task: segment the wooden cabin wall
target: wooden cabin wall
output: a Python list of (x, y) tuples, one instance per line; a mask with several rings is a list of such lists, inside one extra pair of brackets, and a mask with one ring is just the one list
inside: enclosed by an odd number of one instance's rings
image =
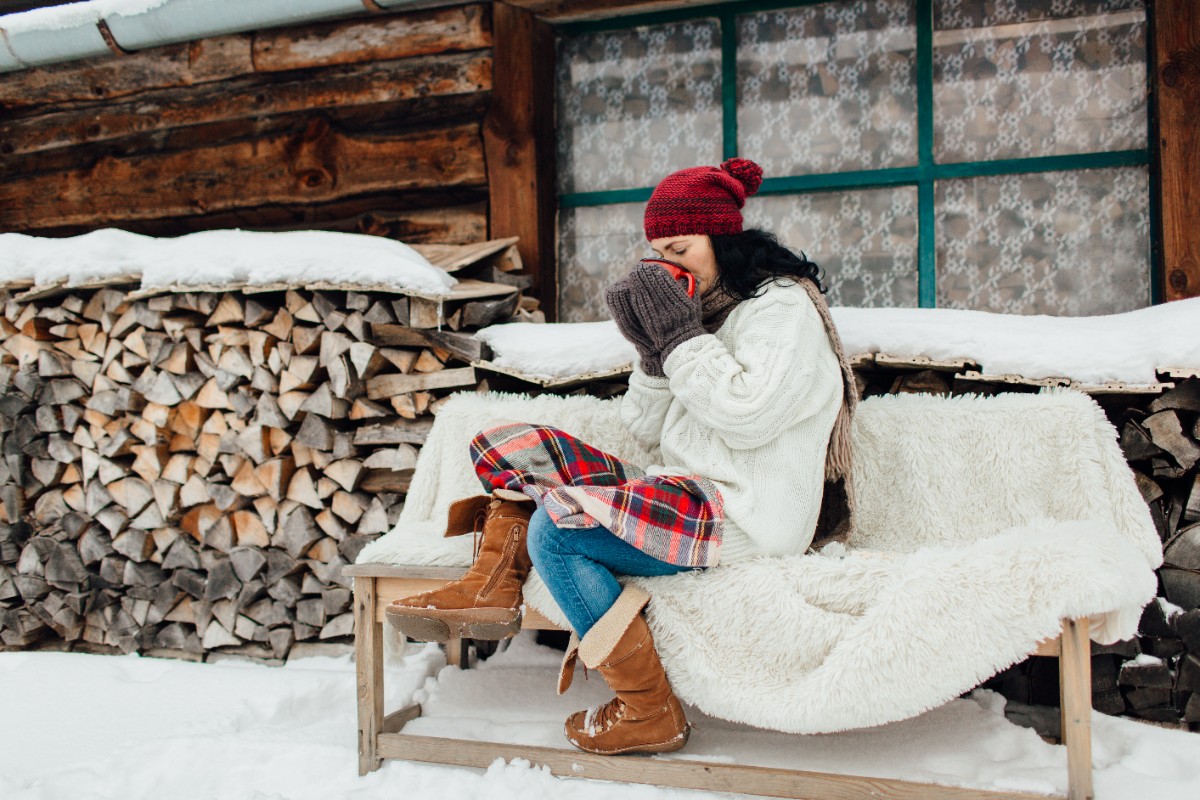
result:
[(0, 76), (0, 230), (65, 236), (109, 225), (152, 235), (175, 235), (198, 230), (233, 227), (273, 230), (318, 228), (382, 234), (410, 242), (469, 242), (488, 238), (488, 183), (482, 128), (493, 88), (492, 8), (483, 3), (226, 36)]

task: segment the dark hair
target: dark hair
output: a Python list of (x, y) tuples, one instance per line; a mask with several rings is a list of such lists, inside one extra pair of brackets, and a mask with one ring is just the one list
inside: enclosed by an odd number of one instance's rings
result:
[(731, 294), (741, 300), (759, 296), (767, 283), (788, 277), (811, 280), (823, 295), (829, 291), (820, 280), (824, 272), (802, 252), (797, 254), (781, 244), (773, 233), (758, 229), (748, 229), (736, 234), (710, 236), (718, 268), (719, 283)]

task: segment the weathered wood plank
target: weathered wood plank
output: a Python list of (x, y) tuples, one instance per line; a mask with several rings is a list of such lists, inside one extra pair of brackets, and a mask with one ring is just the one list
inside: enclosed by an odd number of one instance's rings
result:
[(461, 7), (385, 16), (262, 32), (254, 38), (253, 59), (257, 71), (268, 72), (413, 57), (485, 48), (492, 46), (489, 8), (485, 5), (470, 5)]
[(1090, 800), (1094, 797), (1092, 775), (1091, 720), (1092, 711), (1091, 692), (1092, 684), (1088, 617), (1073, 620), (1064, 620), (1061, 638), (1060, 675), (1060, 705), (1062, 717), (1062, 737), (1067, 750), (1068, 770), (1068, 800)]
[(10, 73), (0, 77), (0, 106), (12, 110), (37, 106), (108, 101), (154, 89), (195, 85), (253, 72), (250, 34), (240, 34), (210, 38), (141, 51), (117, 58), (107, 56)]
[(372, 324), (371, 328), (373, 340), (381, 345), (391, 346), (414, 347), (432, 346), (444, 349), (469, 363), (491, 357), (490, 348), (483, 342), (470, 334), (434, 329), (418, 329), (396, 324)]
[(710, 4), (710, 0), (505, 0), (507, 4), (521, 8), (533, 13), (540, 19), (552, 20), (559, 22), (596, 19), (682, 8), (690, 6)]
[(549, 321), (556, 319), (555, 240), (556, 236), (554, 159), (543, 156), (554, 150), (554, 90), (555, 54), (553, 30), (528, 12), (503, 2), (493, 5), (494, 46), (493, 50), (495, 74), (505, 77), (496, 83), (483, 129), (489, 183), (490, 237), (518, 236), (521, 260), (534, 277), (533, 295), (539, 299)]
[(344, 115), (349, 107), (401, 103), (418, 99), (427, 104), (432, 98), (491, 91), (491, 56), (484, 51), (428, 58), (410, 59), (304, 73), (289, 81), (273, 81), (256, 75), (202, 86), (143, 93), (125, 102), (67, 110), (16, 119), (0, 125), (0, 140), (5, 141), (6, 155), (16, 156), (83, 144), (93, 144), (156, 131), (221, 122), (335, 109)]
[(365, 775), (379, 766), (380, 760), (377, 748), (378, 738), (384, 723), (383, 649), (382, 628), (374, 619), (374, 612), (377, 605), (375, 579), (361, 578), (354, 582), (355, 655), (357, 688), (359, 775)]
[(651, 758), (601, 756), (571, 749), (497, 743), (398, 733), (381, 733), (378, 737), (378, 755), (382, 757), (481, 768), (486, 768), (498, 758), (506, 760), (525, 759), (537, 766), (546, 766), (553, 775), (743, 794), (747, 793), (788, 798), (822, 798), (826, 800), (860, 800), (885, 798), (894, 800), (1045, 800), (1045, 795), (1020, 792), (1006, 792), (913, 782), (897, 779), (847, 775), (662, 757)]
[(199, 150), (126, 158), (104, 157), (91, 167), (0, 183), (0, 227), (19, 229), (77, 224), (99, 224), (117, 220), (192, 215), (268, 203), (321, 202), (363, 192), (484, 184), (486, 179), (478, 127), (470, 124), (394, 137), (358, 137), (341, 134), (319, 117), (300, 135), (228, 143)]
[(367, 381), (367, 398), (374, 400), (412, 392), (440, 388), (447, 388), (476, 385), (477, 381), (473, 366), (424, 374), (395, 374), (381, 375)]
[(1200, 126), (1196, 126), (1196, 109), (1200, 104), (1200, 6), (1192, 0), (1160, 0), (1154, 4), (1157, 91), (1152, 94), (1158, 119), (1161, 199), (1164, 279), (1162, 283), (1164, 297), (1167, 301), (1200, 296), (1200, 241), (1195, 234), (1195, 220), (1200, 217)]

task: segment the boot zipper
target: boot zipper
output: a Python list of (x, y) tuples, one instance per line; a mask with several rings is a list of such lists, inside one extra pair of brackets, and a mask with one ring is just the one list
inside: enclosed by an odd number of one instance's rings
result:
[(502, 573), (507, 571), (514, 556), (518, 538), (515, 534), (519, 529), (520, 525), (513, 525), (510, 529), (501, 558), (500, 562), (477, 597), (482, 598), (490, 594), (499, 580)]

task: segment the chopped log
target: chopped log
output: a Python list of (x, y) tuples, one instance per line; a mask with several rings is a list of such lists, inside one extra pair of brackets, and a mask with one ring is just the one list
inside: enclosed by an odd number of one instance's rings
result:
[(433, 398), (429, 392), (413, 392), (413, 393), (394, 396), (389, 399), (394, 411), (401, 417), (407, 419), (416, 419), (426, 413)]
[(284, 522), (283, 542), (288, 554), (294, 558), (299, 558), (323, 535), (307, 509), (303, 507), (296, 507)]
[(1178, 413), (1171, 408), (1150, 415), (1144, 420), (1144, 424), (1155, 446), (1171, 454), (1181, 469), (1188, 470), (1200, 459), (1200, 445), (1184, 435)]
[(284, 415), (290, 420), (294, 420), (301, 406), (308, 396), (308, 392), (298, 391), (290, 391), (281, 394), (277, 399), (278, 406)]
[(347, 401), (335, 396), (336, 392), (330, 382), (324, 382), (300, 405), (300, 410), (308, 412), (306, 420), (314, 414), (329, 419), (344, 419), (348, 413), (350, 405)]
[(367, 492), (377, 492), (392, 491), (400, 493), (407, 493), (412, 479), (412, 470), (406, 470), (399, 472), (394, 472), (390, 470), (368, 470), (360, 482), (360, 490)]
[(324, 507), (308, 469), (299, 469), (295, 473), (288, 485), (286, 499), (294, 500), (310, 508), (320, 509)]
[(325, 534), (338, 542), (342, 541), (349, 533), (345, 526), (331, 510), (327, 508), (315, 515), (314, 520)]
[(396, 471), (415, 468), (418, 452), (411, 444), (402, 444), (396, 447), (378, 450), (362, 462), (362, 466), (371, 469), (382, 469)]
[(296, 462), (290, 458), (275, 458), (265, 462), (255, 470), (258, 481), (265, 487), (268, 497), (277, 502), (284, 499), (294, 471)]
[(232, 521), (235, 533), (235, 544), (239, 547), (267, 547), (270, 543), (270, 538), (267, 530), (258, 514), (252, 511), (244, 509), (233, 512)]
[(368, 398), (374, 400), (392, 397), (410, 392), (421, 391), (438, 388), (450, 388), (476, 384), (475, 370), (471, 367), (447, 369), (438, 372), (427, 374), (397, 375), (381, 375), (367, 381)]
[(358, 534), (386, 533), (391, 527), (388, 522), (386, 510), (377, 497), (372, 499), (370, 505), (360, 520), (357, 530)]
[(375, 419), (389, 416), (389, 411), (383, 406), (376, 402), (360, 397), (355, 399), (348, 415), (349, 420)]
[(294, 440), (309, 447), (326, 451), (332, 450), (334, 445), (334, 428), (323, 418), (315, 414), (307, 414)]
[(363, 468), (363, 463), (355, 459), (347, 459), (331, 463), (324, 471), (325, 476), (335, 482), (343, 489), (349, 492), (354, 491)]
[(406, 443), (417, 445), (424, 444), (433, 423), (432, 419), (413, 420), (395, 419), (388, 422), (361, 426), (355, 431), (353, 443), (360, 446), (387, 445)]
[(380, 324), (371, 326), (374, 340), (382, 345), (412, 347), (436, 346), (450, 352), (460, 359), (468, 363), (491, 357), (490, 349), (480, 340), (468, 334), (432, 329), (416, 329), (401, 325)]

